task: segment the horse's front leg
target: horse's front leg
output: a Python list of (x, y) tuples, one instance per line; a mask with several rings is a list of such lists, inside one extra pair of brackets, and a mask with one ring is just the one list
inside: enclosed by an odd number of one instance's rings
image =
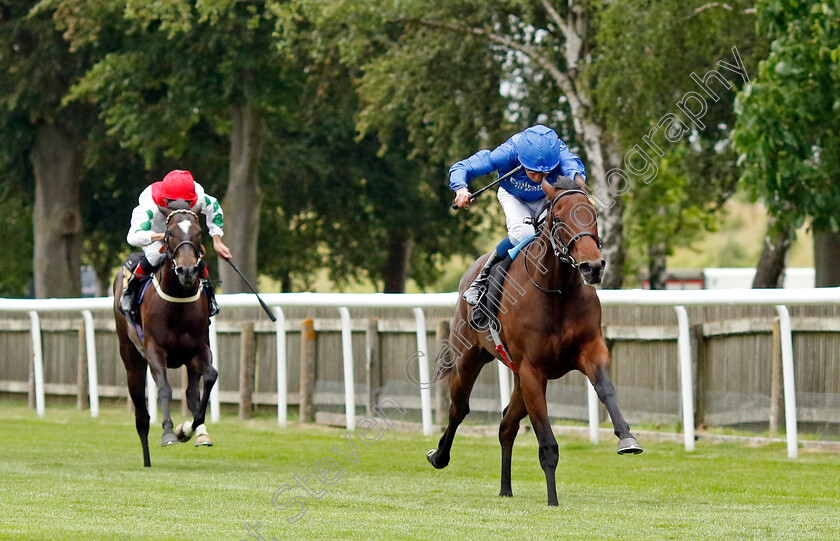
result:
[(539, 461), (545, 475), (547, 488), (547, 502), (549, 506), (558, 506), (555, 475), (559, 457), (559, 448), (551, 428), (548, 416), (545, 394), (546, 390), (546, 378), (523, 359), (520, 369), (520, 384), (526, 408), (539, 443)]
[(172, 389), (168, 381), (166, 369), (167, 365), (167, 352), (153, 343), (148, 345), (146, 349), (149, 366), (153, 377), (158, 388), (158, 397), (163, 413), (163, 420), (162, 424), (163, 432), (160, 445), (165, 446), (175, 444), (179, 442), (177, 437), (173, 429), (173, 423), (170, 412), (170, 403), (172, 399)]
[(211, 391), (218, 377), (218, 372), (212, 365), (212, 353), (208, 344), (194, 360), (197, 374), (199, 371), (204, 381), (200, 400), (195, 410), (193, 410), (194, 418), (193, 423), (196, 433), (196, 446), (212, 446), (213, 444), (207, 432), (205, 424), (205, 417)]
[[(199, 387), (199, 383), (202, 373), (201, 371), (197, 372), (194, 369), (194, 363), (190, 363), (187, 367), (188, 382), (185, 392), (187, 406), (195, 419), (198, 410), (200, 396)], [(180, 442), (185, 442), (189, 441), (195, 432), (194, 420), (192, 421), (186, 421), (175, 428), (175, 432)]]
[(609, 360), (609, 353), (605, 344), (596, 344), (582, 355), (583, 371), (592, 384), (600, 400), (606, 407), (614, 426), (614, 432), (619, 439), (618, 454), (640, 454), (643, 450), (636, 439), (631, 433), (629, 425), (624, 418), (618, 407), (615, 389), (608, 374)]
[(514, 386), (509, 405), (505, 408), (499, 430), (499, 438), (501, 446), (502, 456), (501, 483), (500, 496), (512, 497), (511, 478), (511, 468), (512, 450), (519, 428), (521, 419), (527, 415), (527, 410), (524, 401), (518, 375), (514, 375)]

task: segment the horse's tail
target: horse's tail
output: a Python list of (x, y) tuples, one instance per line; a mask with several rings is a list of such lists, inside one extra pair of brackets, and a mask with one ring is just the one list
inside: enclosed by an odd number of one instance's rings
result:
[(455, 367), (458, 356), (452, 345), (448, 339), (440, 341), (435, 359), (435, 372), (432, 378), (432, 383), (438, 383), (448, 377)]

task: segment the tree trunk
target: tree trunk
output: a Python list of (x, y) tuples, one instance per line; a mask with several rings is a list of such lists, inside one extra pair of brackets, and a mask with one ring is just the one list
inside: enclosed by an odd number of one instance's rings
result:
[(828, 232), (821, 232), (814, 235), (815, 286), (818, 287), (831, 287), (840, 286), (840, 245), (840, 233)]
[[(624, 246), (623, 229), (623, 218), (624, 202), (621, 196), (610, 194), (606, 176), (607, 166), (617, 166), (621, 164), (620, 158), (612, 151), (608, 151), (609, 161), (605, 163), (604, 159), (596, 160), (589, 160), (593, 172), (602, 171), (600, 175), (595, 177), (595, 183), (590, 182), (596, 202), (596, 208), (599, 214), (598, 224), (600, 237), (602, 242), (602, 255), (607, 264), (601, 286), (604, 289), (621, 289), (624, 282), (624, 265), (626, 257)], [(603, 150), (600, 143), (597, 144)]]
[(665, 243), (661, 242), (654, 242), (649, 245), (649, 256), (648, 273), (649, 289), (654, 290), (662, 290), (666, 289), (666, 262)]
[(752, 286), (754, 288), (781, 288), (786, 264), (786, 258), (790, 248), (792, 233), (790, 228), (771, 236), (771, 229), (777, 222), (776, 217), (771, 217), (768, 223), (768, 231), (764, 239), (762, 251), (756, 268), (756, 272)]
[[(233, 260), (251, 284), (257, 287), (257, 252), (261, 205), (263, 197), (259, 185), (258, 169), (261, 149), (264, 136), (263, 111), (249, 104), (235, 106), (231, 107), (232, 123), (230, 161), (229, 167), (230, 177), (228, 187), (222, 205), (224, 211), (225, 235), (223, 240), (231, 251)], [(227, 263), (219, 260), (219, 272), (222, 282), (221, 288), (224, 293), (250, 292), (244, 282)]]
[(45, 124), (40, 127), (36, 135), (35, 142), (29, 156), (33, 167), (35, 179), (35, 202), (33, 212), (34, 247), (33, 266), (35, 285), (35, 297), (40, 298), (65, 297), (81, 297), (81, 262), (82, 228), (80, 207), (78, 170), (81, 163), (81, 152), (76, 141), (59, 127), (51, 124)]
[(111, 293), (112, 282), (114, 278), (113, 268), (111, 267), (104, 268), (95, 265), (94, 270), (97, 280), (97, 286), (96, 297), (109, 296)]
[(390, 240), (388, 246), (388, 252), (386, 264), (382, 274), (384, 281), (384, 293), (404, 293), (407, 278), (408, 264), (410, 256), (411, 246), (410, 240), (399, 237), (395, 237)]
[(565, 41), (564, 54), (568, 68), (564, 74), (555, 66), (544, 65), (564, 92), (571, 111), (574, 129), (582, 142), (587, 158), (587, 185), (593, 193), (599, 215), (598, 225), (602, 244), (602, 254), (607, 263), (601, 287), (605, 289), (620, 289), (624, 281), (623, 213), (624, 205), (621, 197), (609, 191), (607, 173), (622, 164), (622, 158), (606, 141), (603, 126), (592, 120), (591, 113), (592, 100), (586, 92), (587, 82), (582, 77), (579, 67), (591, 60), (584, 52), (584, 47), (591, 39), (591, 11), (578, 2), (569, 2), (569, 9), (564, 20), (548, 1), (542, 1), (543, 7), (558, 26), (565, 27)]

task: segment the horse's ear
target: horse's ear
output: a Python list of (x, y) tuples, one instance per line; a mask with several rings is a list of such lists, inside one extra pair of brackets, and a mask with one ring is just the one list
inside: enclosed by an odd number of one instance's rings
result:
[(546, 194), (549, 200), (554, 200), (560, 191), (545, 180), (543, 180), (541, 184), (542, 189)]

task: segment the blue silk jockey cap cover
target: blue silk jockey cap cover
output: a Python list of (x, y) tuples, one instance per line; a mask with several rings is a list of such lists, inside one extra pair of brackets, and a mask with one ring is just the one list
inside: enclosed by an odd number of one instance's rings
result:
[(532, 171), (544, 173), (552, 171), (560, 163), (560, 148), (561, 144), (558, 136), (554, 130), (542, 125), (536, 125), (525, 130), (515, 142), (515, 146), (518, 159), (525, 169)]

